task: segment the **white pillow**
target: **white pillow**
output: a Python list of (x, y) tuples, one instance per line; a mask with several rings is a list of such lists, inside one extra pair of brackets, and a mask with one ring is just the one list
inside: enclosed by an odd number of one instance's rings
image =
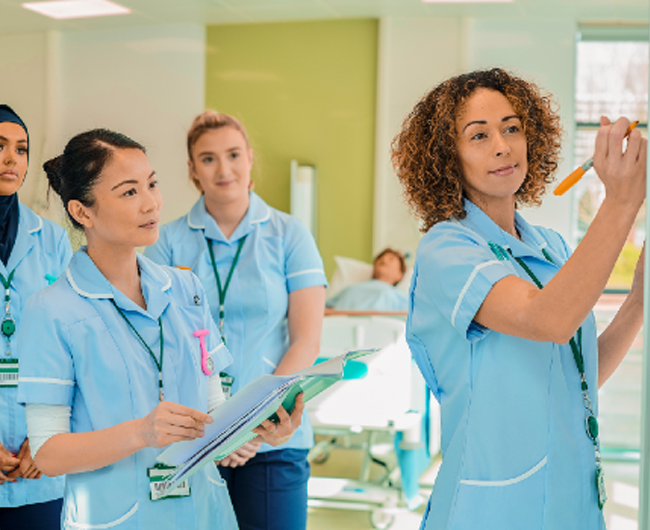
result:
[(327, 291), (327, 299), (335, 296), (344, 289), (351, 285), (367, 281), (372, 278), (373, 265), (353, 258), (339, 256), (335, 256), (336, 269), (333, 275)]
[[(335, 296), (344, 289), (351, 285), (364, 282), (372, 279), (373, 265), (353, 258), (338, 256), (334, 256), (336, 268), (331, 281), (327, 290), (327, 299)], [(413, 271), (412, 267), (407, 267), (405, 274), (401, 281), (397, 284), (396, 288), (407, 293), (408, 292)]]

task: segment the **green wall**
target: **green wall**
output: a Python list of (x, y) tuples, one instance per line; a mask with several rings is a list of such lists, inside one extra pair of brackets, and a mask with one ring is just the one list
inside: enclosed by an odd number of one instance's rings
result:
[(318, 213), (317, 240), (329, 277), (334, 269), (333, 255), (349, 256), (367, 261), (371, 260), (377, 63), (377, 20), (353, 20), (231, 25), (214, 25), (207, 28), (206, 107), (233, 115), (245, 123), (255, 155), (253, 177), (256, 190), (270, 205), (287, 212), (290, 204), (290, 159), (297, 159), (300, 164), (316, 165), (318, 175)]

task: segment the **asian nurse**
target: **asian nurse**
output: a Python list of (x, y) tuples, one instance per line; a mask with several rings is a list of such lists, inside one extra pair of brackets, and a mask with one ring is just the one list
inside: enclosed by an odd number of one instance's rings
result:
[(560, 144), (559, 120), (548, 97), (535, 86), (498, 68), (452, 77), (429, 92), (411, 111), (393, 145), (393, 162), (408, 199), (427, 230), (419, 246), (411, 288), (406, 337), (419, 367), (441, 406), (443, 460), (423, 523), (424, 529), (538, 530), (560, 528), (592, 530), (605, 528), (602, 512), (605, 496), (597, 422), (598, 390), (621, 362), (640, 328), (643, 316), (643, 259), (639, 259), (631, 291), (609, 327), (598, 338), (592, 310), (603, 291), (645, 197), (647, 142), (633, 130), (626, 147), (622, 139), (630, 123), (624, 117), (612, 124), (604, 117), (597, 135), (594, 166), (607, 194), (583, 240), (573, 253), (555, 231), (528, 224), (516, 210), (521, 206), (538, 204), (557, 167)]
[(25, 345), (15, 334), (24, 324), (23, 308), (28, 297), (46, 286), (64, 271), (71, 256), (71, 249), (67, 234), (63, 228), (39, 216), (19, 201), (17, 193), (24, 181), (28, 167), (29, 139), (27, 127), (21, 118), (7, 105), (0, 105), (0, 278), (2, 282), (3, 303), (0, 312), (2, 327), (0, 339), (0, 461), (0, 530), (44, 529), (51, 530), (59, 528), (64, 482), (63, 477), (53, 478), (43, 476), (34, 463), (30, 446), (24, 408), (16, 402), (18, 371)]
[[(21, 364), (18, 400), (26, 404), (28, 425), (37, 467), (48, 476), (67, 474), (62, 520), (64, 529), (94, 528), (139, 529), (232, 529), (237, 527), (226, 487), (215, 466), (205, 466), (177, 496), (152, 501), (157, 473), (156, 459), (162, 448), (173, 442), (201, 437), (211, 419), (207, 412), (223, 402), (219, 378), (202, 373), (200, 345), (193, 332), (207, 329), (206, 343), (217, 372), (226, 368), (232, 360), (210, 315), (204, 291), (196, 277), (191, 273), (157, 265), (136, 253), (136, 247), (154, 243), (158, 236), (158, 221), (162, 200), (153, 171), (142, 146), (122, 134), (100, 129), (83, 133), (70, 140), (62, 155), (44, 164), (52, 189), (60, 196), (74, 226), (82, 228), (89, 244), (75, 253), (64, 276), (28, 301), (25, 311), (26, 323), (20, 337), (29, 353)], [(281, 409), (278, 426), (267, 422), (255, 431), (272, 445), (286, 441), (300, 423), (301, 401), (291, 417)]]
[[(252, 189), (251, 170), (254, 156), (241, 122), (229, 116), (207, 110), (195, 119), (187, 138), (190, 177), (202, 195), (187, 215), (163, 227), (158, 242), (144, 251), (146, 256), (161, 264), (190, 268), (200, 279), (234, 362), (222, 373), (224, 389), (235, 393), (247, 383), (267, 373), (289, 374), (312, 365), (318, 354), (325, 301), (326, 280), (321, 258), (312, 236), (299, 220), (268, 205)], [(255, 439), (221, 462), (221, 472), (227, 483), (240, 526), (247, 529), (305, 530), (307, 518), (307, 483), (310, 471), (307, 456), (314, 437), (307, 417), (303, 416), (302, 426), (287, 444), (276, 448), (264, 443), (262, 438)]]

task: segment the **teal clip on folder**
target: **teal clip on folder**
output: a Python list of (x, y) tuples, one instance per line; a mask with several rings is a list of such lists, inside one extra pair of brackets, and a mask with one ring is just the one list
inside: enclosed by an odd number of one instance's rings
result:
[(353, 351), (317, 364), (309, 368), (288, 376), (265, 375), (248, 384), (211, 413), (214, 422), (205, 426), (205, 436), (195, 440), (178, 442), (172, 445), (159, 455), (158, 460), (162, 464), (175, 467), (174, 471), (165, 479), (165, 495), (169, 495), (173, 489), (205, 465), (216, 460), (222, 459), (255, 437), (257, 435), (251, 431), (265, 420), (273, 418), (277, 409), (282, 405), (289, 413), (293, 410), (296, 396), (302, 391), (306, 402), (342, 379), (346, 362), (378, 351), (370, 349)]

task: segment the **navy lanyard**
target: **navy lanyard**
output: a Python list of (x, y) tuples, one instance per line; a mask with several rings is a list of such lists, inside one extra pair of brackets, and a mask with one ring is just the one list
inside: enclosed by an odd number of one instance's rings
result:
[(160, 360), (158, 360), (149, 346), (138, 332), (130, 321), (116, 303), (114, 299), (110, 300), (119, 313), (137, 337), (154, 362), (158, 371), (159, 402), (164, 401), (164, 393), (162, 373), (164, 354), (164, 341), (162, 319), (161, 317), (158, 318), (158, 322), (160, 333)]
[[(585, 419), (586, 433), (591, 440), (594, 446), (596, 465), (596, 484), (598, 492), (598, 498), (599, 508), (602, 509), (607, 499), (605, 490), (604, 479), (604, 473), (601, 462), (599, 439), (599, 427), (597, 419), (592, 409), (585, 369), (584, 357), (582, 351), (582, 326), (576, 332), (577, 340), (573, 337), (569, 341), (573, 356), (580, 375), (581, 383), (581, 390), (585, 411)], [(510, 255), (516, 261), (527, 274), (539, 289), (543, 289), (543, 285), (532, 271), (521, 258), (514, 257), (510, 248), (507, 254), (501, 246), (490, 241), (488, 245), (497, 258), (502, 261), (508, 260)], [(555, 264), (553, 260), (545, 249), (541, 250), (548, 262)]]
[(10, 341), (11, 336), (15, 333), (16, 327), (15, 322), (10, 311), (10, 288), (16, 269), (13, 269), (6, 280), (0, 272), (0, 280), (5, 290), (5, 312), (2, 319), (1, 328), (2, 335), (7, 339), (7, 345), (6, 356), (11, 356)]
[(225, 303), (227, 291), (233, 275), (234, 270), (238, 262), (244, 242), (247, 236), (245, 236), (240, 239), (237, 250), (234, 257), (233, 262), (228, 273), (225, 284), (222, 288), (220, 277), (217, 268), (213, 248), (210, 240), (206, 238), (207, 243), (218, 291), (219, 301), (219, 331), (225, 344), (224, 328), (223, 330), (225, 314)]

